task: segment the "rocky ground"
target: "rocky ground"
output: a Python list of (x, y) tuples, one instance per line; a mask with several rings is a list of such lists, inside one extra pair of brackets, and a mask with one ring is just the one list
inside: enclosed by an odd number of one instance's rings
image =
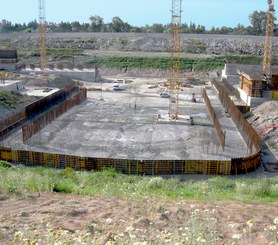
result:
[(263, 142), (262, 146), (262, 150), (265, 160), (265, 164), (274, 164), (272, 168), (276, 168), (276, 171), (278, 170), (277, 160), (278, 158), (278, 114), (277, 110), (278, 106), (278, 101), (268, 101), (255, 108), (252, 112), (252, 116), (247, 119), (260, 136)]
[[(97, 51), (119, 51), (132, 52), (136, 51), (143, 52), (169, 52), (170, 42), (170, 34), (146, 33), (47, 33), (47, 46), (50, 48), (58, 48), (81, 49)], [(182, 49), (184, 53), (203, 54), (201, 55), (210, 54), (224, 55), (227, 54), (236, 54), (241, 55), (245, 54), (254, 55), (263, 55), (264, 37), (260, 36), (239, 36), (227, 35), (183, 34), (182, 37)], [(12, 46), (20, 48), (29, 48), (38, 47), (38, 34), (34, 33), (25, 33), (18, 34), (15, 33), (11, 34), (5, 34), (1, 35), (0, 40), (3, 43), (10, 42)], [(278, 56), (278, 37), (274, 37), (273, 56)]]
[[(277, 239), (278, 207), (274, 204), (249, 204), (228, 202), (181, 201), (148, 199), (144, 198), (140, 199), (136, 198), (127, 199), (114, 197), (104, 197), (76, 196), (67, 194), (49, 193), (41, 193), (27, 194), (22, 196), (0, 195), (0, 244), (11, 244), (14, 238), (14, 244), (31, 244), (26, 241), (38, 241), (34, 244), (54, 244), (54, 240), (62, 242), (71, 240), (76, 242), (71, 244), (89, 244), (191, 244), (233, 244), (245, 244), (264, 245)], [(108, 240), (117, 242), (112, 243)]]

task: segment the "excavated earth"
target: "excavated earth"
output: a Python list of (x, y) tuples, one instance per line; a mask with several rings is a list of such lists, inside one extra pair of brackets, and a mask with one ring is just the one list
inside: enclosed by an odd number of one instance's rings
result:
[[(198, 242), (193, 244), (244, 244), (265, 245), (277, 238), (277, 227), (274, 223), (275, 218), (278, 214), (278, 208), (276, 204), (247, 204), (228, 201), (200, 201), (158, 200), (154, 198), (136, 198), (126, 199), (121, 197), (89, 196), (79, 196), (55, 193), (37, 193), (18, 196), (8, 195), (0, 195), (0, 244), (11, 244), (15, 234), (29, 238), (30, 242), (36, 239), (39, 244), (53, 244), (50, 239), (62, 229), (68, 238), (78, 238), (87, 233), (87, 239), (95, 241), (82, 244), (189, 244), (193, 233), (195, 237), (192, 242), (197, 241), (198, 237), (202, 236), (206, 239), (205, 243)], [(247, 220), (252, 220), (254, 225), (250, 228), (247, 224)], [(114, 243), (109, 243), (108, 240), (118, 240)], [(74, 244), (81, 244), (76, 239)], [(198, 234), (199, 230), (205, 233)], [(179, 240), (184, 243), (175, 243)], [(59, 239), (63, 240), (63, 234)]]

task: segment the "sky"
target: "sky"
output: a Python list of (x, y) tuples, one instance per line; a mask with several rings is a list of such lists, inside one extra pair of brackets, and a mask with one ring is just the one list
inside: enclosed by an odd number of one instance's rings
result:
[[(45, 0), (46, 4), (46, 18), (47, 22), (68, 22), (76, 21), (90, 23), (89, 16), (98, 15), (104, 18), (105, 23), (111, 22), (112, 18), (116, 16), (120, 17), (123, 21), (135, 26), (143, 26), (147, 24), (159, 23), (166, 24), (171, 21), (171, 6), (172, 0)], [(248, 17), (255, 10), (261, 10), (266, 11), (268, 7), (267, 0), (182, 0), (182, 23), (188, 23), (193, 22), (197, 24), (203, 25), (207, 28), (224, 26), (233, 27), (240, 23), (246, 26), (250, 24)], [(0, 20), (5, 19), (15, 23), (27, 23), (34, 19), (38, 19), (38, 0), (10, 0), (6, 1), (2, 0), (1, 9)]]

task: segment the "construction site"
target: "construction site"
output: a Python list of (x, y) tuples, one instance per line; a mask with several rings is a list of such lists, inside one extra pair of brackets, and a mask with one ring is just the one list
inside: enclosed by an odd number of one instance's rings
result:
[[(81, 66), (48, 64), (47, 53), (47, 38), (44, 0), (39, 0), (39, 16), (40, 24), (38, 41), (40, 49), (40, 67), (30, 64), (17, 69), (17, 50), (0, 50), (1, 81), (0, 91), (12, 91), (29, 96), (26, 101), (12, 110), (1, 108), (0, 145), (0, 159), (19, 164), (60, 168), (70, 167), (76, 170), (101, 170), (105, 168), (114, 168), (118, 171), (129, 174), (163, 175), (167, 174), (207, 174), (220, 175), (247, 174), (262, 166), (268, 171), (273, 172), (278, 171), (278, 124), (277, 120), (278, 90), (278, 66), (271, 66), (273, 25), (275, 16), (274, 1), (268, 1), (266, 32), (264, 47), (264, 60), (262, 66), (234, 64), (224, 64), (222, 74), (214, 70), (197, 75), (193, 72), (182, 72), (180, 68), (181, 48), (181, 26), (182, 0), (172, 0), (169, 64), (165, 77), (143, 76), (120, 73), (112, 76), (102, 74), (102, 67), (96, 64), (90, 70)], [(267, 105), (271, 111), (264, 117), (262, 104)], [(263, 122), (257, 123), (263, 118)]]

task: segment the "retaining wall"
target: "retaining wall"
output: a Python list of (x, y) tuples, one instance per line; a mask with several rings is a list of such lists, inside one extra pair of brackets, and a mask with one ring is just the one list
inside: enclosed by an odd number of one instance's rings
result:
[(213, 108), (210, 101), (208, 96), (205, 90), (203, 90), (202, 95), (209, 111), (211, 119), (214, 125), (216, 133), (218, 137), (220, 144), (222, 148), (222, 150), (224, 150), (225, 144), (225, 132), (223, 132), (221, 125)]
[(231, 165), (231, 174), (247, 173), (257, 168), (260, 164), (260, 155), (261, 143), (259, 135), (257, 133), (244, 117), (243, 115), (235, 105), (223, 88), (216, 80), (211, 80), (212, 84), (214, 85), (218, 92), (220, 101), (222, 104), (228, 111), (231, 117), (237, 128), (244, 140), (249, 150), (250, 156), (244, 157), (235, 158), (231, 159), (232, 164)]
[(33, 120), (22, 126), (22, 132), (23, 142), (27, 141), (31, 137), (57, 118), (64, 113), (70, 109), (74, 106), (81, 103), (82, 102), (87, 98), (87, 91), (83, 88), (81, 91), (65, 100), (65, 101), (56, 106), (52, 108), (48, 111), (34, 120)]

